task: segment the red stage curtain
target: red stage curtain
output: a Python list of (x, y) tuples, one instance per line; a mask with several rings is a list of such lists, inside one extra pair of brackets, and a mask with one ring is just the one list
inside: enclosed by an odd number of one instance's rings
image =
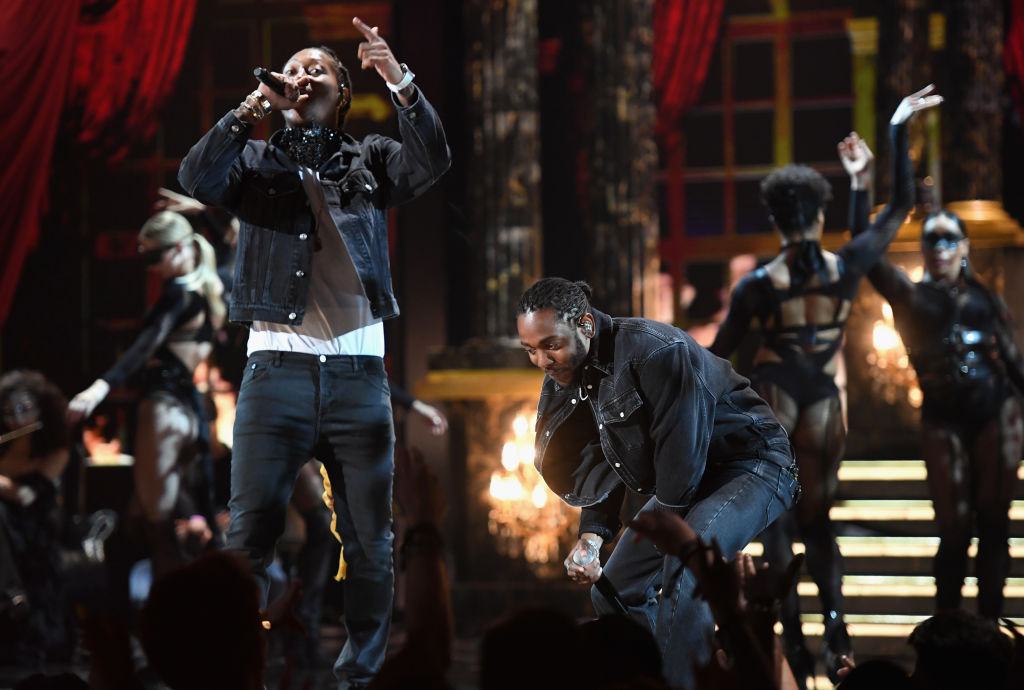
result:
[(1007, 76), (1007, 85), (1019, 117), (1024, 123), (1024, 0), (1011, 0), (1008, 7), (1008, 12), (1004, 51), (1004, 65)]
[(5, 323), (25, 258), (35, 245), (42, 215), (46, 212), (50, 162), (61, 117), (71, 108), (79, 141), (91, 152), (113, 161), (125, 154), (132, 143), (152, 136), (157, 125), (157, 111), (171, 90), (183, 58), (196, 0), (3, 0), (0, 4), (0, 67), (8, 80), (8, 105), (0, 124), (0, 239), (0, 325)]
[(700, 93), (718, 36), (725, 0), (655, 0), (653, 12), (653, 26), (654, 40), (652, 61), (653, 81), (658, 106), (657, 131), (663, 137), (677, 134), (679, 120), (688, 107), (696, 101)]

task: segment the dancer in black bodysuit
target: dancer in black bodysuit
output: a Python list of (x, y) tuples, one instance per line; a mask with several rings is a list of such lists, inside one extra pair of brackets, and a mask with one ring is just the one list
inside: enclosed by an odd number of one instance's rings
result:
[[(834, 379), (843, 332), (860, 279), (883, 254), (913, 204), (913, 183), (907, 147), (906, 123), (915, 112), (942, 102), (929, 87), (904, 99), (892, 117), (890, 131), (893, 150), (892, 190), (889, 203), (867, 230), (834, 253), (822, 250), (819, 243), (824, 223), (824, 206), (832, 192), (825, 178), (808, 166), (788, 165), (771, 173), (761, 184), (762, 196), (783, 239), (782, 251), (775, 259), (742, 279), (734, 290), (728, 314), (710, 350), (723, 358), (732, 353), (755, 319), (763, 336), (751, 381), (758, 393), (768, 402), (791, 438), (795, 447), (803, 494), (796, 506), (761, 534), (767, 560), (774, 567), (783, 567), (792, 560), (792, 533), (797, 530), (805, 545), (807, 566), (818, 587), (825, 620), (826, 669), (833, 678), (840, 665), (839, 657), (852, 649), (843, 618), (842, 561), (829, 513), (838, 485), (837, 471), (846, 442), (838, 391)], [(789, 662), (801, 689), (814, 670), (813, 658), (807, 649), (801, 627), (798, 598), (794, 590), (784, 603), (781, 617)], [(867, 166), (871, 153), (853, 133), (839, 147), (857, 185), (859, 171)]]
[[(172, 519), (182, 511), (181, 500), (194, 502), (186, 511), (203, 514), (210, 528), (214, 529), (209, 493), (212, 483), (205, 458), (210, 432), (193, 379), (194, 368), (210, 355), (214, 330), (222, 324), (225, 311), (211, 245), (179, 214), (165, 210), (151, 217), (139, 232), (140, 251), (149, 269), (164, 279), (163, 292), (144, 318), (142, 330), (132, 345), (106, 373), (69, 402), (69, 415), (74, 422), (88, 416), (112, 388), (136, 372), (142, 372), (143, 395), (139, 406), (135, 450), (134, 481), (137, 503), (144, 519), (153, 557), (154, 576), (161, 574), (181, 559)], [(198, 457), (202, 476), (195, 496), (183, 491), (188, 467)]]
[[(916, 372), (923, 395), (921, 419), (922, 453), (927, 468), (928, 482), (941, 539), (934, 563), (937, 611), (960, 607), (971, 537), (976, 523), (979, 542), (975, 568), (978, 584), (977, 608), (980, 615), (997, 620), (1002, 613), (1004, 584), (1009, 568), (1009, 508), (1013, 497), (1024, 434), (1020, 405), (1013, 389), (1024, 392), (1024, 361), (1014, 341), (1005, 304), (975, 278), (968, 262), (969, 242), (965, 224), (953, 212), (941, 211), (928, 216), (922, 227), (922, 252), (927, 273), (916, 283), (883, 258), (868, 274), (872, 284), (892, 306), (895, 323)], [(851, 228), (855, 233), (866, 226), (867, 196), (857, 192), (851, 203)]]

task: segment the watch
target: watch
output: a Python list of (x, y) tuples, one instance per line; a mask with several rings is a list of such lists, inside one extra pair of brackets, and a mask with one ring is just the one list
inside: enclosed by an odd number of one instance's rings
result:
[(405, 63), (399, 63), (403, 71), (403, 77), (396, 85), (386, 81), (388, 89), (395, 93), (399, 92), (410, 84), (416, 76), (408, 67)]

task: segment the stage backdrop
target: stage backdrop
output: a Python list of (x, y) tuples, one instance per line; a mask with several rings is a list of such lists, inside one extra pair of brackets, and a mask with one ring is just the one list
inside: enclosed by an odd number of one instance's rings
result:
[(76, 133), (75, 140), (87, 153), (114, 161), (124, 155), (132, 144), (153, 136), (158, 123), (157, 112), (174, 85), (182, 60), (196, 7), (193, 0), (6, 0), (0, 4), (0, 71), (7, 76), (7, 105), (0, 121), (0, 277), (0, 328), (5, 323), (26, 255), (35, 247), (41, 219), (50, 203), (59, 204), (61, 199), (48, 199), (49, 167), (59, 127), (69, 127)]

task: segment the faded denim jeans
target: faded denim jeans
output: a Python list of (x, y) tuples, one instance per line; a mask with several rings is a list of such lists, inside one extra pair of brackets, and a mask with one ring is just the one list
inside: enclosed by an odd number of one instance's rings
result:
[(348, 573), (343, 583), (345, 627), (349, 637), (333, 668), (343, 689), (350, 683), (367, 683), (383, 664), (390, 625), (394, 584), (392, 556), (392, 492), (394, 433), (389, 389), (382, 358), (369, 356), (326, 356), (261, 350), (249, 356), (239, 392), (234, 430), (228, 547), (246, 556), (266, 593), (268, 585), (266, 569), (272, 561), (276, 543), (284, 528), (286, 508), (300, 467), (313, 456), (324, 463), (333, 488), (338, 531), (342, 538)]
[[(709, 606), (701, 599), (692, 597), (696, 583), (693, 575), (676, 556), (662, 556), (646, 538), (634, 543), (635, 532), (627, 528), (620, 537), (603, 570), (620, 595), (632, 617), (652, 630), (662, 651), (664, 676), (672, 687), (690, 690), (696, 687), (695, 668), (705, 666), (711, 661), (714, 622)], [(716, 538), (726, 558), (731, 558), (796, 501), (799, 489), (790, 455), (776, 450), (768, 454), (779, 457), (709, 462), (694, 501), (682, 516), (702, 540), (709, 543)], [(591, 599), (599, 616), (617, 612), (594, 587)], [(665, 509), (652, 497), (642, 510)]]

